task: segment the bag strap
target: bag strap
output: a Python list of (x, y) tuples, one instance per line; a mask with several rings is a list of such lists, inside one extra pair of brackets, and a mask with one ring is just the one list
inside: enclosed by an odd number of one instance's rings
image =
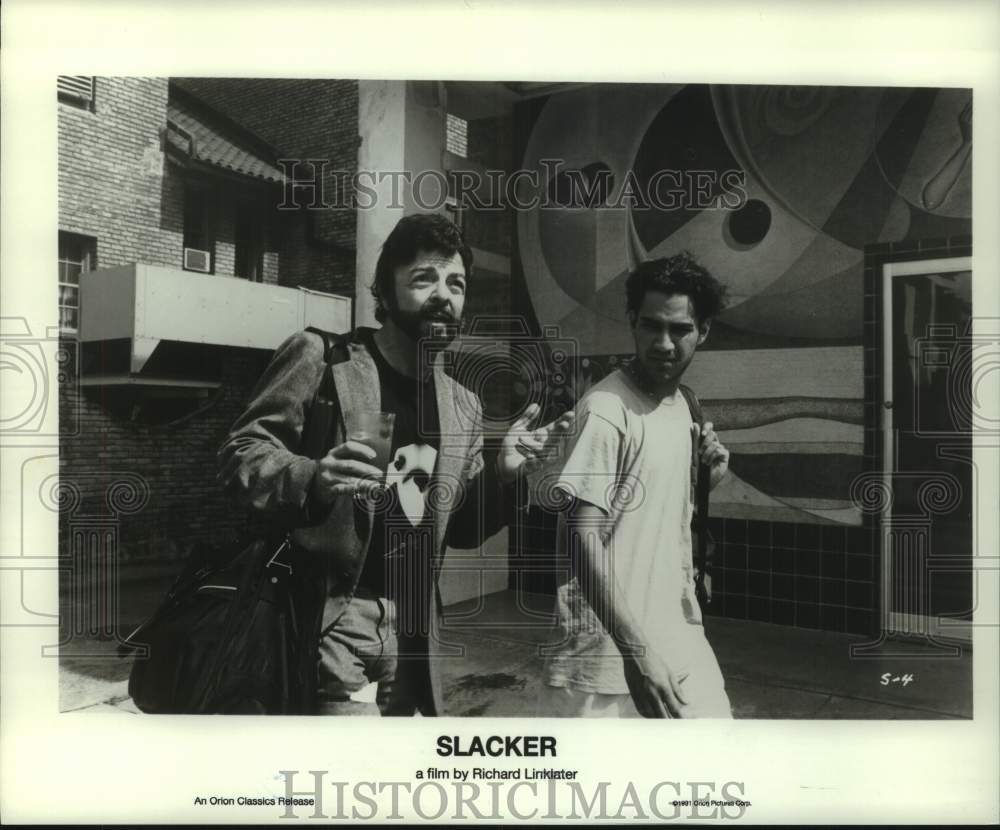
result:
[(323, 339), (324, 349), (324, 368), (320, 383), (316, 391), (304, 426), (299, 450), (300, 454), (313, 459), (322, 457), (328, 449), (332, 429), (340, 416), (340, 405), (331, 367), (335, 360), (335, 353), (343, 344), (343, 337), (315, 327), (310, 327), (305, 330), (318, 335)]
[[(709, 535), (708, 527), (710, 480), (710, 470), (708, 466), (699, 462), (697, 466), (697, 472), (695, 484), (696, 525), (697, 537), (697, 561), (704, 565), (707, 559)], [(693, 419), (700, 429), (705, 423), (704, 413), (699, 401), (693, 390), (681, 383), (680, 389), (687, 402)]]

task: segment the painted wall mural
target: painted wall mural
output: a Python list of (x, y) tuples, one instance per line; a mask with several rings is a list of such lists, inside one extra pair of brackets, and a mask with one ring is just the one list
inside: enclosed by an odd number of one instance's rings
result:
[[(533, 121), (523, 140), (521, 169), (536, 170), (552, 203), (517, 214), (517, 249), (520, 267), (537, 319), (579, 342), (585, 384), (597, 379), (630, 354), (632, 345), (624, 314), (624, 280), (638, 262), (687, 249), (727, 285), (731, 301), (687, 375), (732, 453), (732, 475), (713, 495), (714, 515), (805, 522), (860, 523), (848, 496), (851, 479), (861, 471), (863, 442), (862, 267), (864, 246), (873, 243), (971, 234), (971, 91), (962, 89), (601, 84), (559, 92), (533, 107)], [(576, 180), (594, 197), (588, 204), (565, 197)]]

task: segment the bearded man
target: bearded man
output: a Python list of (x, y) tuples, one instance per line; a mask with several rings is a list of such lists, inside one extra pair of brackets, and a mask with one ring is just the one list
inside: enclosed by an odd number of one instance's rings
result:
[[(458, 228), (442, 215), (424, 214), (403, 217), (384, 242), (372, 287), (380, 329), (359, 328), (329, 344), (315, 331), (298, 332), (280, 346), (219, 453), (221, 482), (240, 503), (273, 516), (294, 529), (290, 536), (299, 551), (322, 561), (322, 609), (306, 622), (301, 636), (315, 638), (313, 712), (343, 715), (434, 715), (442, 712), (441, 659), (445, 651), (438, 635), (441, 607), (437, 581), (446, 547), (474, 548), (501, 528), (519, 476), (549, 458), (572, 423), (572, 412), (540, 430), (529, 429), (539, 409), (531, 404), (505, 435), (495, 459), (484, 459), (481, 400), (447, 374), (444, 353), (460, 330), (473, 257)], [(311, 458), (299, 452), (313, 406), (331, 406), (335, 411), (323, 456)], [(390, 444), (378, 467), (376, 442), (360, 440), (353, 425), (375, 418)], [(332, 375), (332, 401), (315, 395), (327, 371)]]

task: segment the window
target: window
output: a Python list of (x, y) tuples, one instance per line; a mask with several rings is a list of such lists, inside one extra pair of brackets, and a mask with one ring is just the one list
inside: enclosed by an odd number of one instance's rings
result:
[(183, 265), (184, 269), (208, 273), (214, 273), (214, 234), (212, 222), (213, 204), (212, 193), (208, 189), (192, 185), (186, 185), (184, 196), (184, 223), (183, 244), (184, 250)]
[(96, 268), (96, 239), (68, 232), (60, 232), (58, 246), (59, 325), (61, 331), (71, 333), (77, 332), (79, 324), (79, 291), (80, 275)]
[(463, 158), (467, 157), (468, 151), (468, 122), (464, 119), (449, 113), (446, 115), (446, 149), (450, 152)]
[(93, 110), (95, 87), (95, 78), (91, 76), (57, 76), (57, 90), (59, 100), (85, 109)]
[(263, 279), (264, 226), (260, 210), (255, 205), (242, 202), (237, 205), (235, 227), (234, 276), (260, 283)]

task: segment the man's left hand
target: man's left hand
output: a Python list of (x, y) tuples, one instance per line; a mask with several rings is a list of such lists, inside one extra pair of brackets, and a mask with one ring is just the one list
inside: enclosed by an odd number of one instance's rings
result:
[(498, 460), (498, 469), (501, 479), (506, 483), (513, 481), (519, 473), (529, 473), (558, 457), (563, 437), (571, 430), (576, 415), (569, 411), (547, 425), (533, 429), (531, 426), (538, 416), (541, 409), (537, 403), (531, 403), (520, 418), (515, 421), (506, 434), (501, 444)]
[(711, 422), (705, 422), (701, 432), (702, 436), (699, 454), (701, 463), (706, 464), (711, 469), (710, 485), (713, 489), (725, 475), (728, 470), (730, 453), (720, 442)]

